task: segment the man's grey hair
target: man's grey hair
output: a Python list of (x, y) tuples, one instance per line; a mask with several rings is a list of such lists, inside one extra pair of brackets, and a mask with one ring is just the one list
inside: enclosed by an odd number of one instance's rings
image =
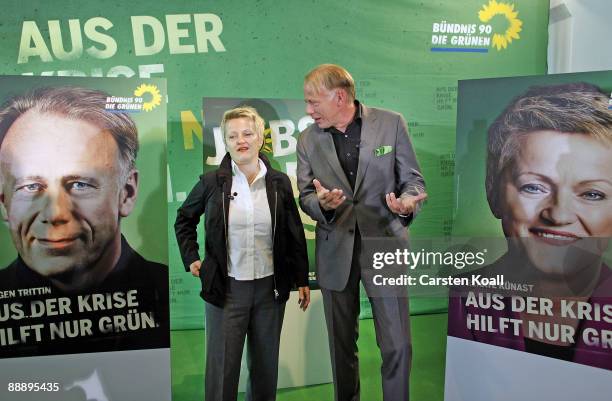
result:
[(30, 110), (43, 114), (53, 114), (65, 117), (68, 119), (85, 121), (109, 132), (118, 146), (122, 179), (126, 180), (129, 173), (135, 168), (135, 162), (139, 146), (137, 128), (131, 117), (126, 113), (118, 113), (105, 110), (105, 106), (108, 94), (102, 91), (88, 88), (64, 86), (65, 87), (48, 87), (40, 88), (14, 96), (5, 102), (0, 109), (0, 148), (7, 133), (14, 122), (21, 116)]

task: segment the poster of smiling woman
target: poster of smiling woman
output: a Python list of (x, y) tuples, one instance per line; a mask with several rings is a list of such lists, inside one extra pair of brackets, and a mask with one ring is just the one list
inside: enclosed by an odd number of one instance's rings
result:
[(502, 282), (492, 286), (469, 285), (452, 289), (449, 301), (446, 384), (445, 399), (508, 400), (522, 399), (573, 400), (577, 399), (608, 400), (612, 385), (612, 271), (610, 267), (612, 224), (612, 72), (587, 73), (481, 80), (460, 81), (458, 98), (455, 236), (478, 237), (473, 243), (497, 244), (488, 253), (496, 253), (490, 264), (468, 275), (503, 277)]
[[(165, 177), (166, 117), (164, 80), (67, 78), (0, 77), (0, 208), (4, 224), (0, 228), (0, 366), (3, 373), (0, 394), (1, 400), (24, 399), (61, 400), (85, 398), (100, 400), (129, 399), (134, 388), (147, 392), (146, 399), (165, 400), (170, 398), (169, 375), (169, 333)], [(147, 365), (146, 376), (137, 372)]]

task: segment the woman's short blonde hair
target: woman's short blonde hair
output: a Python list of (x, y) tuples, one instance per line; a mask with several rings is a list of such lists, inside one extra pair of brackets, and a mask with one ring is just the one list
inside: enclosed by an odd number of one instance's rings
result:
[(527, 92), (515, 98), (497, 118), (489, 128), (488, 133), (486, 184), (487, 197), (491, 210), (496, 217), (501, 218), (500, 198), (502, 178), (508, 170), (513, 167), (525, 136), (536, 131), (544, 130), (589, 135), (608, 145), (612, 143), (612, 110), (608, 109), (609, 98), (599, 87), (586, 83), (573, 83), (550, 86), (536, 86), (529, 88)]
[(265, 123), (262, 117), (260, 116), (255, 108), (248, 106), (241, 106), (233, 109), (227, 110), (224, 114), (221, 123), (221, 129), (223, 136), (225, 142), (225, 137), (226, 125), (228, 121), (241, 118), (246, 118), (252, 122), (256, 133), (259, 137), (263, 138), (265, 127)]

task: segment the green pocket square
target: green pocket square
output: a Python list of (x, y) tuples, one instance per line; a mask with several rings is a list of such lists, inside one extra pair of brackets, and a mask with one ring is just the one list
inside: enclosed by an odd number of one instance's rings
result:
[(393, 146), (389, 145), (384, 145), (386, 146), (381, 146), (377, 148), (374, 150), (374, 154), (376, 157), (380, 157), (392, 152), (393, 150)]

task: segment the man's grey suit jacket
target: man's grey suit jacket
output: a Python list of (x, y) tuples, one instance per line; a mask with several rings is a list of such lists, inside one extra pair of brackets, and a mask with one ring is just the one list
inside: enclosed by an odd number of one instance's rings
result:
[[(407, 130), (406, 123), (400, 114), (383, 109), (369, 108), (362, 104), (362, 116), (361, 139), (358, 168), (354, 191), (350, 186), (338, 159), (331, 134), (313, 123), (301, 133), (298, 139), (297, 150), (298, 161), (297, 176), (301, 207), (316, 223), (316, 261), (318, 281), (322, 288), (339, 291), (345, 288), (350, 273), (356, 224), (363, 239), (370, 238), (393, 237), (396, 242), (408, 247), (408, 233), (406, 227), (414, 215), (403, 218), (392, 212), (386, 204), (385, 194), (393, 192), (397, 195), (414, 195), (424, 192), (425, 186)], [(346, 199), (336, 210), (333, 218), (328, 221), (320, 208), (313, 181), (316, 177), (326, 189), (342, 189)]]

